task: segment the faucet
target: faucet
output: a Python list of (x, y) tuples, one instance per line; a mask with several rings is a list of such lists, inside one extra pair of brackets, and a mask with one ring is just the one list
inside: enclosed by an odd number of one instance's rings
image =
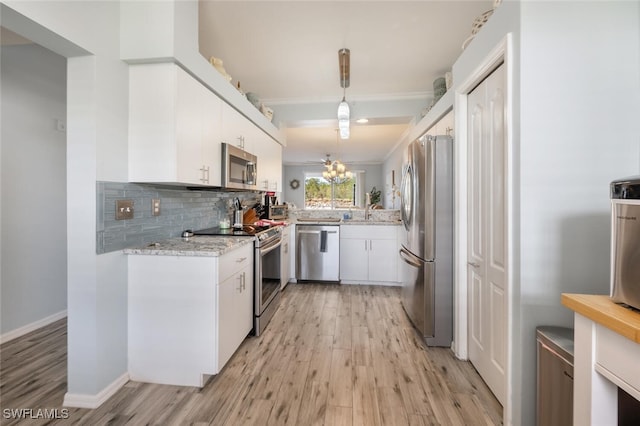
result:
[(364, 218), (365, 220), (369, 220), (370, 218), (370, 210), (371, 202), (370, 193), (367, 192), (365, 195), (366, 195), (365, 200), (365, 211)]

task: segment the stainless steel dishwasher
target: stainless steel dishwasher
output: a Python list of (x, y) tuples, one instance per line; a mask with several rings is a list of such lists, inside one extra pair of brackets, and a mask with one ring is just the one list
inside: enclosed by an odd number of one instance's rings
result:
[(339, 237), (339, 225), (296, 225), (296, 279), (299, 281), (331, 281), (336, 282), (340, 280), (339, 273), (340, 246)]

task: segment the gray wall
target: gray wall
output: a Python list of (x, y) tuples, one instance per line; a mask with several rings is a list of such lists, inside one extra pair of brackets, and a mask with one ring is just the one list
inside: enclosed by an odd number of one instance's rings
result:
[(66, 59), (34, 44), (28, 45), (2, 46), (0, 75), (2, 96), (1, 171), (2, 210), (1, 215), (1, 247), (2, 259), (0, 292), (1, 306), (0, 335), (10, 332), (66, 310), (67, 306), (66, 183), (66, 134), (56, 129), (56, 120), (66, 121)]
[[(283, 168), (283, 192), (281, 196), (283, 202), (293, 203), (299, 208), (304, 208), (304, 180), (305, 172), (322, 172), (322, 165), (315, 166), (311, 165), (285, 165)], [(382, 174), (382, 164), (368, 165), (357, 165), (351, 166), (347, 164), (348, 169), (355, 172), (362, 170), (365, 172), (363, 185), (365, 192), (369, 192), (373, 186), (384, 193), (384, 178)], [(296, 178), (300, 183), (300, 187), (295, 190), (290, 187), (290, 182)]]

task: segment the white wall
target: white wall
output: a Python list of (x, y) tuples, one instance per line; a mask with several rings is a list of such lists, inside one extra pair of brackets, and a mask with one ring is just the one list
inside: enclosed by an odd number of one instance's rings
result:
[(28, 326), (65, 311), (67, 306), (66, 185), (66, 133), (57, 130), (56, 120), (66, 123), (66, 59), (35, 44), (26, 45), (2, 46), (1, 54), (2, 132), (1, 138), (2, 162), (2, 223), (1, 228), (2, 260), (0, 292), (1, 307), (0, 336), (30, 330)]
[(521, 35), (520, 188), (521, 254), (520, 289), (522, 322), (520, 335), (523, 351), (521, 361), (513, 367), (523, 372), (523, 400), (521, 416), (523, 423), (534, 416), (535, 358), (535, 327), (543, 324), (573, 325), (573, 313), (560, 305), (560, 292), (609, 294), (610, 211), (609, 184), (613, 179), (638, 173), (640, 96), (640, 35), (637, 2), (525, 2), (522, 6)]
[(82, 400), (95, 404), (98, 394), (127, 372), (126, 283), (126, 256), (96, 255), (95, 244), (96, 216), (96, 180), (127, 180), (127, 111), (128, 74), (127, 66), (119, 59), (120, 19), (119, 2), (3, 2), (2, 13), (2, 24), (17, 33), (69, 58), (67, 63), (67, 190), (68, 356), (68, 391), (65, 402)]
[[(509, 366), (511, 370), (510, 389), (510, 415), (505, 424), (535, 425), (536, 364), (535, 329), (538, 325), (572, 326), (572, 312), (561, 305), (560, 294), (564, 292), (607, 293), (609, 269), (609, 214), (608, 183), (615, 178), (638, 173), (640, 153), (638, 115), (640, 111), (640, 22), (637, 2), (521, 2), (505, 1), (453, 66), (454, 85), (464, 81), (507, 33), (512, 32), (513, 47), (512, 80), (513, 109), (511, 162), (513, 167), (512, 217), (512, 258), (511, 317)], [(458, 289), (465, 290), (464, 274), (458, 269)], [(459, 145), (458, 159), (464, 167), (464, 147)], [(459, 117), (456, 113), (456, 136), (460, 137)], [(465, 180), (464, 174), (458, 169), (458, 180)], [(466, 237), (462, 234), (457, 242), (459, 246)]]

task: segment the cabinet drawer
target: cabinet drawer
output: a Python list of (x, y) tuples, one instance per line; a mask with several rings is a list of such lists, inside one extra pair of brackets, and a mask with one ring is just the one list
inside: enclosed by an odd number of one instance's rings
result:
[(247, 244), (239, 248), (220, 257), (219, 260), (219, 266), (218, 283), (222, 283), (231, 276), (245, 267), (253, 263), (253, 244)]
[(385, 239), (394, 240), (397, 238), (397, 234), (399, 227), (391, 225), (390, 226), (382, 225), (341, 225), (340, 234), (341, 238), (351, 238), (374, 239)]

